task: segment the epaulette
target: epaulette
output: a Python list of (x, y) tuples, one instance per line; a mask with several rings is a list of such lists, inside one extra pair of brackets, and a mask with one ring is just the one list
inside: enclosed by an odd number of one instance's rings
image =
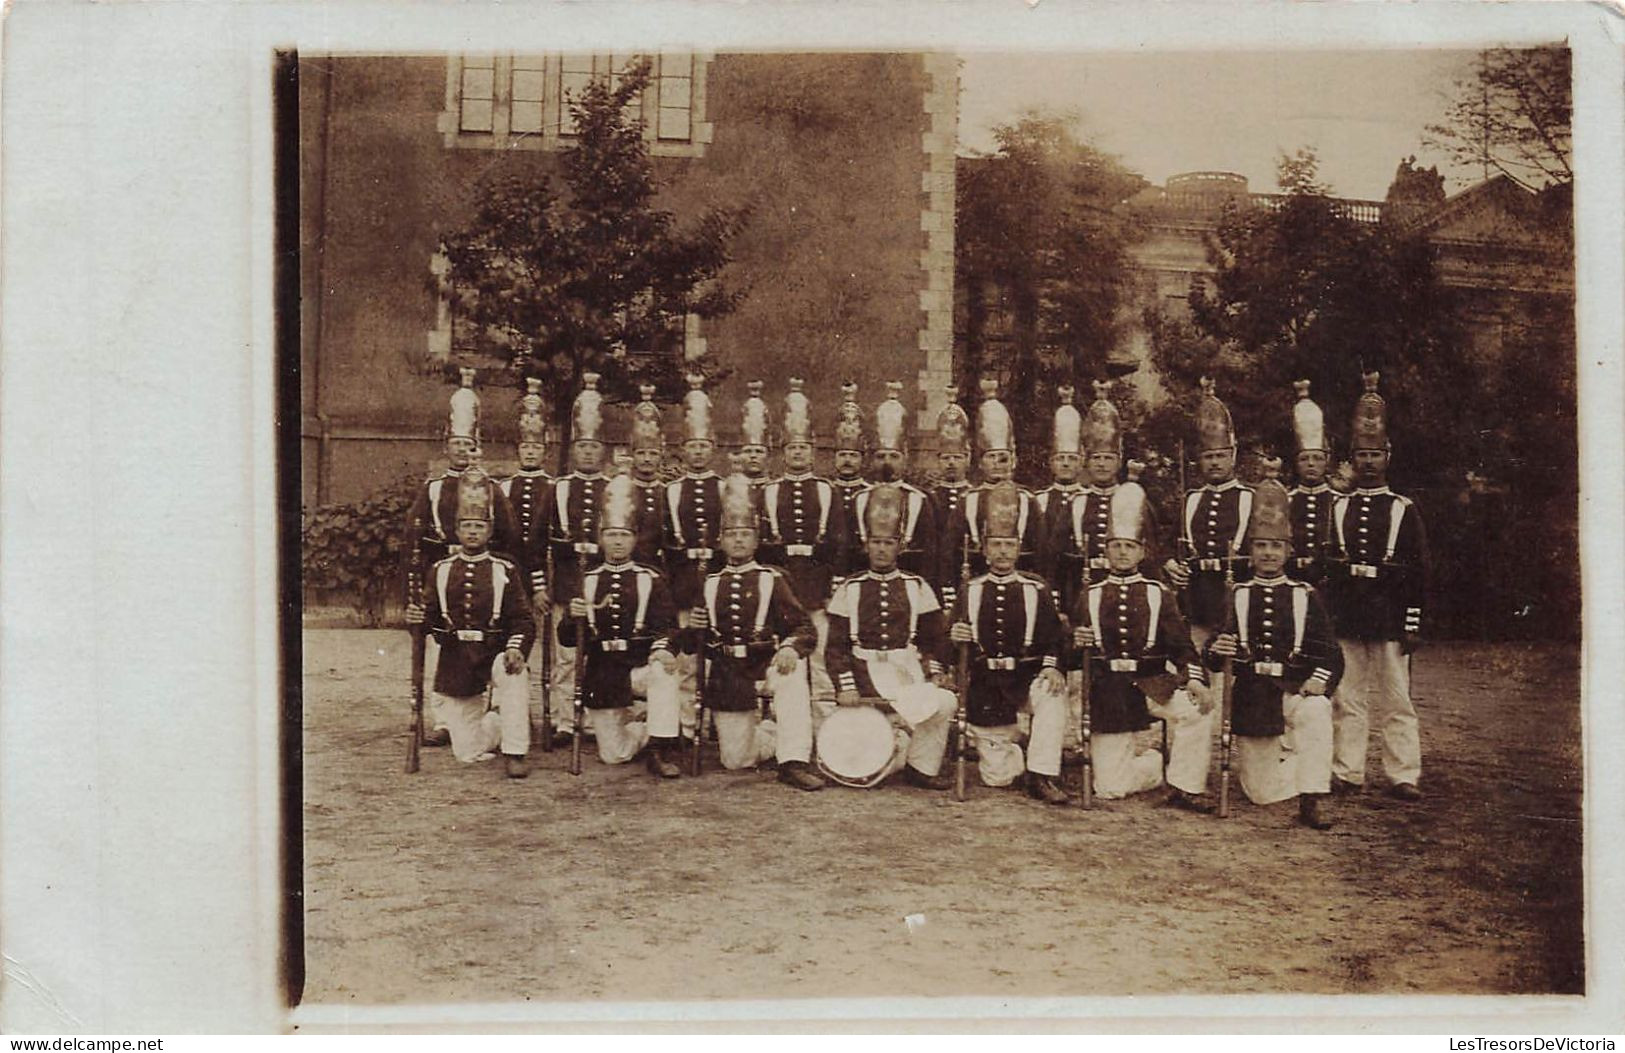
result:
[(633, 561), (632, 565), (634, 569), (648, 574), (653, 578), (657, 580), (664, 578), (663, 573), (658, 569), (645, 564)]
[(1026, 581), (1034, 583), (1048, 587), (1048, 582), (1041, 576), (1033, 572), (1018, 569), (1016, 573), (1018, 577)]

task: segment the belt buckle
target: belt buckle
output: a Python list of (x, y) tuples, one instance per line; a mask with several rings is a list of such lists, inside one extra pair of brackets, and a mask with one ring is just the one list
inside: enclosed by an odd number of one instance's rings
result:
[(600, 646), (603, 651), (608, 652), (620, 652), (628, 650), (628, 641), (621, 639), (606, 639), (600, 641)]
[(1261, 661), (1254, 663), (1254, 672), (1259, 675), (1264, 676), (1282, 676), (1284, 672), (1283, 664), (1279, 662)]
[(1138, 669), (1138, 660), (1131, 658), (1111, 658), (1108, 663), (1108, 668), (1114, 672), (1136, 672)]
[(484, 631), (471, 629), (461, 629), (456, 631), (456, 636), (459, 641), (470, 642), (483, 642), (485, 635)]
[(1378, 569), (1375, 565), (1365, 564), (1350, 564), (1350, 576), (1374, 579), (1378, 577)]
[(1090, 569), (1110, 569), (1109, 561), (1104, 557), (1092, 557), (1088, 562)]
[(579, 554), (595, 554), (599, 551), (597, 544), (592, 542), (575, 542), (572, 549)]
[(786, 547), (786, 554), (792, 556), (802, 556), (809, 557), (813, 555), (814, 550), (814, 546), (805, 544), (791, 544)]
[(724, 649), (727, 656), (734, 658), (742, 659), (746, 657), (748, 653), (748, 646), (743, 644), (735, 644), (731, 645), (725, 645)]
[(1016, 660), (1012, 657), (994, 657), (985, 659), (988, 670), (1014, 670), (1016, 666)]
[(1203, 558), (1198, 560), (1198, 569), (1204, 571), (1219, 571), (1223, 569), (1222, 560), (1217, 558)]
[(687, 551), (688, 557), (696, 561), (705, 560), (709, 560), (714, 554), (712, 548), (692, 548)]

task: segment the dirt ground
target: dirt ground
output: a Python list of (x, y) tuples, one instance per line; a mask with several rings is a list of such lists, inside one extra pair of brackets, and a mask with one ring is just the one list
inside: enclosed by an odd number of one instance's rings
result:
[(1239, 806), (1229, 821), (1172, 811), (1147, 798), (1065, 810), (975, 785), (969, 800), (903, 786), (801, 794), (755, 771), (657, 783), (639, 765), (608, 769), (590, 755), (581, 778), (566, 773), (567, 751), (533, 752), (530, 779), (506, 781), (498, 762), (463, 767), (445, 749), (425, 750), (420, 774), (402, 773), (409, 716), (408, 638), (403, 631), (307, 630), (304, 643), (305, 1002), (569, 1001), (966, 995), (1053, 996), (1185, 993), (1578, 993), (1583, 991), (1581, 766), (1576, 647), (1432, 645), (1415, 656), (1415, 694), (1423, 732), (1425, 801), (1409, 806), (1372, 792), (1329, 802), (1335, 828), (1322, 834), (1295, 825), (1295, 805)]

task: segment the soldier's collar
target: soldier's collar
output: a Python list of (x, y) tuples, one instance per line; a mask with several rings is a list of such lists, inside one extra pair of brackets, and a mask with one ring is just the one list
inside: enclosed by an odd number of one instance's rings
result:
[(468, 469), (459, 469), (448, 466), (445, 470), (445, 476), (450, 477), (459, 477)]
[(1296, 488), (1296, 492), (1307, 494), (1317, 494), (1329, 491), (1331, 488), (1329, 483), (1323, 482), (1312, 487), (1299, 484)]
[(889, 581), (902, 577), (902, 572), (900, 567), (894, 567), (886, 572), (878, 572), (871, 569), (867, 572), (869, 577), (874, 580)]
[(989, 571), (985, 576), (987, 580), (1001, 584), (1005, 584), (1020, 580), (1019, 571), (1013, 570), (1004, 574), (999, 574)]
[(709, 468), (697, 473), (691, 470), (686, 470), (684, 478), (698, 481), (717, 477), (715, 472)]
[(467, 562), (481, 562), (491, 559), (490, 549), (486, 549), (477, 554), (471, 555), (465, 552), (460, 549), (456, 556), (460, 559)]
[(810, 470), (796, 473), (786, 473), (781, 477), (782, 481), (799, 482), (815, 478), (814, 473)]
[(1088, 484), (1086, 488), (1088, 493), (1099, 496), (1109, 496), (1113, 494), (1118, 484), (1115, 483), (1108, 486), (1098, 486), (1094, 484)]
[(1050, 489), (1055, 491), (1069, 493), (1075, 493), (1085, 488), (1085, 483), (1080, 480), (1069, 483), (1052, 482)]
[(613, 563), (605, 562), (600, 564), (598, 570), (616, 573), (624, 572), (632, 569), (635, 565), (634, 561), (630, 559), (620, 563)]
[(964, 489), (969, 488), (971, 484), (968, 479), (954, 481), (943, 481), (938, 484), (942, 487), (949, 489)]
[(571, 474), (577, 478), (585, 480), (595, 480), (605, 478), (602, 470), (590, 472), (585, 472), (578, 470), (574, 470)]
[(532, 469), (521, 469), (515, 471), (514, 477), (534, 478), (546, 476), (546, 470), (542, 468)]
[(1233, 477), (1225, 482), (1214, 484), (1204, 484), (1204, 489), (1210, 492), (1221, 492), (1241, 486), (1239, 479)]
[(832, 484), (845, 487), (862, 487), (868, 485), (864, 479), (860, 476), (850, 478), (850, 479), (838, 476), (832, 479)]
[(1131, 584), (1140, 581), (1145, 580), (1139, 570), (1135, 570), (1125, 574), (1121, 574), (1115, 571), (1108, 571), (1108, 580), (1114, 584), (1122, 585)]
[(759, 571), (763, 569), (761, 565), (756, 559), (753, 558), (739, 564), (726, 564), (723, 569), (723, 573), (742, 574), (748, 573), (754, 571)]
[(1252, 584), (1268, 586), (1275, 586), (1285, 584), (1289, 581), (1284, 571), (1274, 576), (1266, 577), (1255, 574), (1251, 580)]
[(1366, 496), (1375, 496), (1387, 494), (1392, 492), (1387, 484), (1375, 487), (1359, 487), (1354, 491), (1357, 495)]

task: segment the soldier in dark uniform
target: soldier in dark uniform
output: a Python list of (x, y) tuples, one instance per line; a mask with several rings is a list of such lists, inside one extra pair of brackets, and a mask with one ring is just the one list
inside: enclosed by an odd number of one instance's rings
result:
[(1216, 669), (1227, 656), (1235, 660), (1232, 727), (1236, 738), (1239, 782), (1243, 791), (1255, 804), (1267, 804), (1298, 797), (1300, 823), (1319, 830), (1330, 826), (1320, 807), (1331, 786), (1333, 749), (1332, 708), (1328, 696), (1336, 688), (1344, 666), (1327, 613), (1313, 587), (1284, 573), (1293, 553), (1289, 494), (1271, 474), (1279, 470), (1279, 460), (1266, 467), (1266, 478), (1256, 489), (1248, 534), (1253, 578), (1237, 585), (1222, 632), (1212, 642), (1206, 659)]
[[(706, 577), (722, 568), (724, 560), (718, 544), (721, 512), (721, 479), (710, 467), (715, 448), (711, 401), (703, 388), (704, 377), (696, 374), (688, 376), (689, 387), (682, 408), (684, 476), (666, 485), (666, 565), (671, 581), (671, 590), (681, 626), (686, 628), (689, 614), (700, 603), (702, 586)], [(696, 684), (696, 667), (693, 655), (684, 655), (678, 660), (683, 734), (692, 736), (695, 719), (694, 691)]]
[(562, 631), (571, 597), (579, 595), (584, 573), (597, 566), (602, 558), (597, 539), (606, 478), (602, 471), (604, 456), (602, 397), (597, 388), (598, 374), (583, 374), (583, 387), (572, 407), (571, 472), (556, 479), (549, 537), (553, 552), (553, 623), (559, 644), (554, 659), (550, 701), (553, 725), (560, 740), (568, 739), (574, 731), (573, 700), (575, 671), (573, 645), (565, 643)]
[(1309, 397), (1310, 380), (1298, 380), (1293, 383), (1298, 397), (1293, 409), (1293, 426), (1297, 450), (1295, 460), (1297, 484), (1289, 492), (1294, 555), (1291, 576), (1319, 588), (1324, 580), (1323, 554), (1330, 548), (1332, 511), (1337, 494), (1327, 481), (1330, 464), (1330, 448), (1327, 442), (1322, 409)]
[(761, 489), (769, 479), (768, 466), (772, 442), (770, 413), (762, 395), (763, 381), (754, 380), (747, 383), (748, 396), (742, 406), (741, 425), (741, 443), (738, 453), (741, 473), (750, 481), (753, 492), (759, 496)]
[(1419, 510), (1411, 500), (1392, 491), (1386, 484), (1390, 455), (1384, 399), (1377, 393), (1378, 373), (1364, 375), (1365, 390), (1354, 409), (1351, 448), (1356, 490), (1338, 497), (1333, 514), (1334, 553), (1327, 561), (1326, 587), (1334, 626), (1345, 664), (1345, 675), (1334, 697), (1335, 737), (1334, 790), (1353, 792), (1364, 784), (1370, 722), (1381, 727), (1384, 772), (1390, 782), (1389, 793), (1400, 800), (1418, 801), (1421, 757), (1418, 723), (1410, 692), (1410, 655), (1420, 642), (1428, 569), (1427, 545)]
[(968, 476), (971, 454), (970, 425), (968, 415), (958, 403), (958, 387), (950, 384), (946, 390), (947, 401), (937, 420), (939, 480), (929, 491), (938, 516), (937, 533), (939, 544), (938, 572), (931, 581), (943, 603), (950, 608), (956, 602), (962, 567), (962, 553), (948, 542), (963, 517), (964, 500), (971, 488)]
[[(984, 573), (987, 567), (981, 544), (986, 515), (984, 496), (993, 485), (1012, 478), (1017, 463), (1014, 430), (1008, 410), (997, 397), (998, 383), (993, 378), (982, 378), (981, 385), (983, 400), (977, 410), (977, 439), (982, 483), (966, 495), (963, 515), (956, 523), (949, 545), (956, 556), (968, 542), (973, 573)], [(1042, 574), (1045, 548), (1042, 519), (1035, 496), (1022, 486), (1018, 519), (1021, 549), (1017, 568)]]
[[(402, 550), (405, 605), (421, 604), (429, 568), (454, 552), (459, 479), (480, 460), (479, 399), (473, 387), (476, 370), (461, 368), (461, 383), (451, 396), (445, 448), (449, 464), (444, 472), (429, 479), (417, 492), (406, 518)], [(493, 501), (493, 524), (487, 546), (493, 552), (522, 564), (523, 545), (517, 521), (508, 500), (498, 492)], [(430, 746), (444, 746), (450, 742), (449, 730), (431, 702), (423, 743)], [(439, 650), (437, 639), (431, 634), (426, 641), (425, 678), (433, 682)]]
[[(803, 661), (811, 655), (817, 639), (808, 616), (796, 599), (784, 571), (757, 563), (754, 557), (758, 542), (758, 507), (748, 477), (740, 473), (724, 479), (721, 543), (728, 562), (721, 572), (710, 575), (703, 586), (702, 602), (690, 615), (691, 632), (686, 647), (706, 647), (705, 704), (714, 715), (722, 767), (735, 771), (776, 757), (780, 781), (803, 790), (820, 790), (825, 783), (809, 767), (813, 743), (811, 697)], [(763, 688), (771, 695), (774, 721), (763, 723), (758, 712), (758, 695)]]
[(838, 583), (830, 603), (829, 669), (837, 684), (837, 705), (854, 706), (885, 700), (894, 726), (894, 752), (886, 773), (902, 770), (912, 784), (932, 789), (947, 789), (950, 781), (940, 774), (957, 701), (954, 694), (940, 686), (947, 643), (943, 612), (926, 579), (902, 571), (895, 565), (906, 507), (903, 491), (892, 483), (872, 488), (865, 509), (865, 536), (870, 568)]
[(825, 610), (837, 567), (846, 549), (844, 518), (833, 483), (813, 474), (814, 444), (810, 402), (802, 391), (803, 379), (791, 377), (783, 422), (785, 475), (763, 486), (762, 523), (765, 539), (761, 549), (761, 561), (784, 570), (796, 599), (809, 613), (819, 642), (810, 659), (813, 697), (832, 702), (835, 694), (825, 663), (824, 650), (828, 636), (828, 618)]
[(887, 383), (888, 397), (876, 407), (871, 486), (857, 496), (854, 510), (859, 544), (863, 544), (864, 512), (870, 490), (877, 486), (896, 485), (905, 498), (897, 565), (902, 570), (929, 580), (935, 575), (938, 565), (937, 514), (926, 492), (902, 479), (906, 461), (907, 411), (899, 398), (902, 388), (900, 382), (892, 381)]
[[(1080, 428), (1085, 484), (1069, 503), (1064, 522), (1055, 523), (1046, 532), (1060, 595), (1066, 611), (1075, 611), (1086, 563), (1090, 584), (1104, 579), (1109, 570), (1105, 553), (1111, 498), (1119, 484), (1119, 475), (1123, 462), (1123, 435), (1119, 413), (1107, 397), (1109, 384), (1095, 382), (1096, 399), (1089, 408)], [(1139, 540), (1147, 546), (1155, 540), (1149, 534)], [(1087, 542), (1090, 552), (1081, 551)]]
[[(532, 611), (537, 623), (534, 650), (539, 651), (543, 635), (552, 632), (551, 608), (546, 578), (547, 550), (553, 501), (553, 477), (543, 469), (546, 452), (546, 420), (542, 413), (541, 380), (529, 377), (526, 393), (521, 400), (516, 451), (518, 470), (499, 484), (502, 494), (508, 499), (518, 523), (520, 542), (519, 562), (526, 569)], [(529, 655), (529, 665), (534, 682), (529, 697), (534, 700), (533, 708), (545, 702), (539, 689), (542, 666), (540, 654)]]
[(1172, 790), (1166, 803), (1203, 813), (1214, 810), (1205, 794), (1216, 715), (1204, 670), (1172, 590), (1140, 573), (1153, 527), (1146, 492), (1133, 480), (1114, 487), (1102, 533), (1108, 570), (1081, 598), (1073, 614), (1075, 645), (1089, 648), (1091, 741), (1094, 794), (1107, 801), (1154, 789), (1164, 783), (1163, 759), (1157, 751), (1137, 752), (1137, 735), (1158, 718), (1168, 723), (1169, 745), (1166, 780)]
[(1080, 479), (1084, 463), (1082, 431), (1083, 419), (1073, 402), (1074, 390), (1069, 384), (1057, 388), (1058, 403), (1052, 423), (1051, 484), (1035, 494), (1041, 518), (1040, 534), (1045, 539), (1045, 549), (1040, 565), (1042, 575), (1050, 584), (1063, 618), (1072, 608), (1081, 587), (1079, 556), (1075, 551), (1069, 552), (1065, 542), (1070, 534), (1071, 509), (1074, 501), (1085, 489)]
[[(410, 624), (426, 624), (440, 646), (433, 682), (433, 704), (447, 727), (453, 755), (466, 764), (491, 758), (500, 747), (509, 778), (524, 778), (528, 773), (526, 757), (529, 745), (528, 679), (524, 657), (534, 640), (535, 627), (524, 576), (516, 563), (487, 551), (497, 490), (480, 469), (471, 466), (459, 480), (455, 524), (458, 552), (437, 562), (430, 570), (423, 602), (410, 603), (405, 614)], [(488, 709), (485, 695), (489, 686), (495, 711)]]
[(637, 513), (637, 539), (633, 553), (633, 560), (645, 566), (663, 570), (665, 561), (665, 484), (660, 477), (664, 454), (664, 440), (659, 409), (653, 401), (655, 386), (643, 383), (640, 388), (641, 401), (633, 408), (630, 434), (631, 474), (634, 484), (634, 502)]
[(834, 473), (831, 482), (840, 503), (841, 531), (845, 546), (835, 567), (835, 576), (840, 577), (861, 571), (867, 566), (867, 556), (861, 544), (856, 498), (869, 485), (862, 477), (866, 446), (861, 410), (856, 402), (857, 384), (849, 380), (842, 385), (843, 401), (838, 410), (834, 438)]
[[(1049, 586), (1040, 577), (1014, 569), (1020, 543), (1018, 528), (1020, 497), (1017, 485), (1006, 479), (986, 491), (987, 512), (982, 544), (989, 571), (971, 579), (955, 607), (949, 636), (954, 643), (969, 646), (968, 721), (979, 759), (978, 772), (985, 786), (1008, 786), (1025, 772), (1027, 793), (1050, 804), (1065, 805), (1072, 799), (1059, 785), (1063, 739), (1067, 721), (1066, 684), (1059, 666), (1065, 637)], [(1025, 710), (1031, 715), (1026, 757), (1018, 743), (1018, 712)]]
[[(663, 778), (677, 778), (681, 771), (675, 760), (679, 729), (679, 699), (672, 634), (677, 626), (675, 612), (665, 578), (656, 570), (631, 561), (637, 517), (631, 477), (622, 475), (608, 481), (595, 525), (603, 559), (582, 578), (581, 591), (568, 602), (569, 619), (560, 626), (561, 643), (572, 648), (579, 644), (587, 648), (582, 685), (584, 703), (601, 761), (607, 764), (627, 763), (647, 746), (646, 762), (651, 772)], [(639, 695), (647, 700), (646, 719), (636, 721), (632, 704)], [(578, 636), (584, 622), (587, 638)]]

